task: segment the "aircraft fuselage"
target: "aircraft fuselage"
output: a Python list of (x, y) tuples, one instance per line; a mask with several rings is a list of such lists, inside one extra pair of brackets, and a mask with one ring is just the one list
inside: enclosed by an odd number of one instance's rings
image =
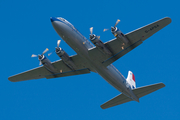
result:
[(129, 84), (124, 77), (112, 64), (106, 67), (103, 66), (101, 62), (94, 61), (93, 58), (90, 57), (88, 53), (88, 49), (90, 49), (94, 47), (78, 30), (69, 22), (66, 20), (62, 18), (58, 18), (52, 17), (51, 20), (53, 26), (55, 30), (62, 39), (74, 50), (77, 54), (81, 56), (83, 60), (87, 61), (87, 62), (89, 65), (90, 70), (95, 72), (99, 74), (102, 77), (110, 84), (119, 91), (121, 92), (132, 99), (136, 101), (139, 101), (139, 99), (132, 91)]

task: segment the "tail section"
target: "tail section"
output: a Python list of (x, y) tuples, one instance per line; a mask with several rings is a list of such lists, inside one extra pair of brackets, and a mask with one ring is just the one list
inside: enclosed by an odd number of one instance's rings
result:
[(131, 89), (135, 89), (136, 87), (135, 77), (133, 73), (130, 71), (128, 73), (127, 79), (126, 79), (129, 84), (130, 84), (131, 88)]
[[(162, 83), (157, 83), (159, 84), (147, 85), (149, 86), (140, 87), (136, 89), (132, 90), (135, 95), (139, 98), (140, 98), (155, 91), (164, 87), (166, 86)], [(123, 94), (121, 94), (113, 98), (100, 106), (102, 107), (100, 108), (104, 109), (112, 107), (118, 105), (131, 101), (132, 101), (134, 100), (128, 97)]]

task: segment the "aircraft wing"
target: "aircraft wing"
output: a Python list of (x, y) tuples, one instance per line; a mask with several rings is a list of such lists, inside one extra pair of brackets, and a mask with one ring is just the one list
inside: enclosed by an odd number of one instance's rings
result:
[(90, 73), (90, 68), (89, 70), (87, 65), (79, 55), (75, 55), (70, 57), (76, 66), (76, 69), (74, 70), (72, 70), (61, 60), (56, 61), (52, 63), (52, 64), (59, 73), (53, 74), (49, 71), (43, 66), (38, 67), (21, 73), (10, 77), (8, 79), (13, 82), (23, 81), (28, 80), (34, 79), (47, 78), (47, 79), (52, 78), (63, 77), (67, 76), (83, 74)]
[(105, 67), (109, 65), (115, 61), (120, 58), (127, 53), (138, 46), (145, 40), (151, 36), (155, 33), (160, 30), (166, 26), (171, 23), (171, 19), (168, 17), (166, 17), (164, 18), (152, 23), (140, 28), (126, 34), (125, 33), (125, 37), (129, 40), (128, 44), (124, 46), (123, 44), (123, 40), (118, 39), (116, 38), (105, 43), (105, 46), (114, 54), (111, 56), (107, 55), (101, 52), (98, 48), (94, 48), (90, 50), (89, 49), (89, 54), (92, 58), (96, 58), (93, 60), (95, 60), (102, 63)]

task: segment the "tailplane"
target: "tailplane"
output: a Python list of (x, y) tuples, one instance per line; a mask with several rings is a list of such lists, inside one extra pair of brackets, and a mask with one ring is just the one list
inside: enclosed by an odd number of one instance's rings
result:
[[(132, 90), (135, 95), (139, 98), (140, 98), (155, 91), (164, 87), (166, 86), (162, 83), (157, 83), (159, 84), (147, 85), (149, 86), (140, 87), (136, 89), (134, 89)], [(123, 94), (121, 94), (113, 98), (100, 106), (102, 107), (100, 108), (104, 109), (108, 108), (121, 104), (131, 101), (132, 101), (132, 99), (128, 97)]]
[(127, 79), (126, 79), (129, 84), (131, 87), (131, 89), (135, 89), (136, 87), (136, 83), (134, 74), (130, 71), (128, 73)]

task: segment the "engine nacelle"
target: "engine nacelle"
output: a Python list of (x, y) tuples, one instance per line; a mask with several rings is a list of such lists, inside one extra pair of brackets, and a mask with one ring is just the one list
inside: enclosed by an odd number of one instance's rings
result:
[(125, 36), (121, 31), (122, 30), (120, 30), (116, 27), (112, 27), (111, 30), (112, 33), (117, 39), (122, 40), (123, 40), (123, 43), (126, 44), (128, 43), (128, 40)]
[(95, 35), (94, 34), (90, 36), (90, 39), (93, 44), (97, 47), (102, 48), (104, 47), (104, 43)]
[(56, 53), (63, 61), (69, 68), (70, 66), (70, 69), (75, 70), (76, 68), (75, 64), (73, 62), (69, 56), (62, 48), (58, 47), (57, 49), (56, 47)]
[(38, 58), (42, 65), (49, 71), (53, 73), (58, 73), (58, 72), (54, 67), (49, 59), (43, 55), (38, 55)]
[(56, 54), (65, 62), (70, 60), (70, 58), (68, 54), (61, 48), (57, 48), (56, 50)]
[(98, 48), (104, 52), (105, 54), (112, 55), (112, 53), (110, 51), (99, 38), (99, 37), (93, 34), (91, 35), (90, 33), (90, 39), (93, 44)]

